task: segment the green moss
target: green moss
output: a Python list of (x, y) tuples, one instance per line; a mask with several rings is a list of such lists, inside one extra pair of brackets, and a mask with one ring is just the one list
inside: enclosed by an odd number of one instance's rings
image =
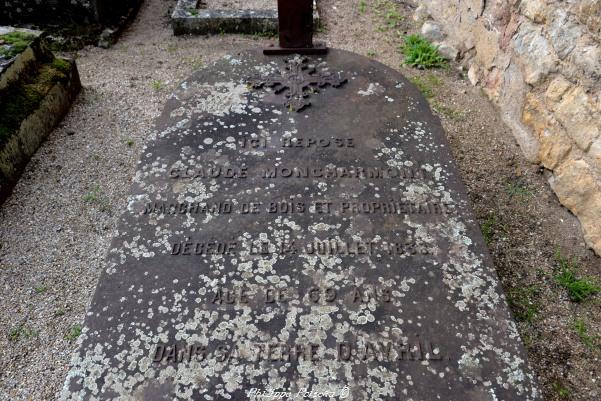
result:
[(52, 67), (57, 70), (65, 74), (69, 74), (71, 70), (71, 65), (67, 60), (60, 58), (55, 58), (52, 62)]
[(30, 70), (23, 74), (26, 78), (20, 81), (11, 84), (0, 93), (0, 103), (2, 106), (0, 109), (0, 149), (8, 141), (11, 135), (18, 130), (23, 120), (39, 107), (39, 105), (51, 88), (58, 82), (66, 83), (68, 80), (68, 73), (71, 67), (68, 61), (60, 59), (54, 59), (51, 63), (45, 64), (30, 67)]
[(0, 126), (0, 145), (3, 145), (9, 138), (12, 133), (18, 129), (21, 123), (31, 111), (35, 109), (43, 98), (44, 94), (39, 92), (37, 87), (30, 85), (13, 85), (5, 91), (7, 101), (2, 110)]
[(60, 69), (55, 67), (53, 62), (52, 64), (43, 66), (39, 71), (39, 76), (37, 82), (43, 85), (53, 84), (59, 82), (65, 83), (68, 79), (69, 68), (69, 64), (67, 62), (67, 68), (66, 73), (62, 68)]
[(36, 37), (36, 35), (29, 33), (16, 31), (4, 35), (0, 35), (0, 41), (4, 42), (10, 45), (8, 49), (4, 47), (0, 47), (0, 55), (6, 57), (11, 58), (23, 52)]

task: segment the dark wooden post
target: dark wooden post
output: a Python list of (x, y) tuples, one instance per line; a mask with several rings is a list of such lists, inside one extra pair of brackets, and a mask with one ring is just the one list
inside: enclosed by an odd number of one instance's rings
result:
[(272, 47), (264, 50), (264, 54), (272, 55), (291, 54), (295, 53), (300, 54), (323, 54), (327, 53), (327, 47), (320, 45), (315, 46), (313, 43), (313, 4), (314, 0), (278, 0), (279, 38), (279, 47)]

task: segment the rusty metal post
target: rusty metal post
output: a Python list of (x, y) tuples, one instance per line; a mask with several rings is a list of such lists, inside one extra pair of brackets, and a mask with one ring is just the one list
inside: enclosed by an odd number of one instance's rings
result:
[(323, 54), (327, 53), (327, 47), (320, 45), (315, 46), (313, 43), (313, 4), (314, 0), (278, 0), (279, 38), (279, 47), (272, 47), (264, 50), (264, 54), (271, 55), (294, 54)]

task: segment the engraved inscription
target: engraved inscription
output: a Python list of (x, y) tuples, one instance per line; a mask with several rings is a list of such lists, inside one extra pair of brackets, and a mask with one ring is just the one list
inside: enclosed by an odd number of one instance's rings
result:
[(434, 361), (443, 361), (443, 351), (434, 342), (422, 339), (419, 334), (411, 338), (407, 337), (401, 341), (369, 341), (362, 339), (353, 342), (349, 341), (337, 342), (333, 348), (327, 348), (320, 344), (307, 343), (291, 344), (278, 342), (258, 343), (237, 343), (232, 345), (225, 343), (193, 344), (162, 344), (155, 347), (151, 355), (153, 363), (177, 364), (194, 360), (203, 361), (209, 358), (222, 363), (230, 363), (234, 361), (278, 363), (298, 362), (302, 361), (316, 363), (330, 360), (365, 363), (392, 363)]
[[(275, 399), (273, 390), (302, 395), (289, 400), (337, 400), (342, 388), (350, 401), (498, 399), (508, 401), (540, 401), (506, 303), (452, 157), (441, 126), (415, 87), (393, 70), (349, 53), (333, 50), (327, 56), (311, 58), (322, 77), (336, 78), (340, 70), (350, 78), (340, 90), (327, 89), (314, 98), (320, 105), (300, 115), (283, 110), (283, 104), (302, 107), (307, 105), (306, 95), (318, 87), (301, 64), (273, 80), (256, 82), (265, 89), (257, 92), (245, 84), (248, 76), (274, 77), (278, 61), (250, 51), (233, 54), (182, 83), (168, 100), (155, 129), (150, 132), (127, 201), (81, 336), (81, 346), (60, 400), (254, 400)], [(287, 100), (277, 94), (283, 81), (294, 88)]]
[(243, 252), (248, 255), (300, 255), (333, 256), (359, 256), (363, 255), (378, 256), (397, 256), (426, 255), (433, 253), (427, 244), (421, 242), (408, 239), (404, 241), (384, 241), (376, 240), (366, 241), (344, 240), (336, 238), (328, 238), (306, 241), (264, 241), (260, 240), (239, 242), (235, 241), (224, 242), (220, 241), (198, 242), (189, 239), (171, 244), (171, 255), (175, 256), (228, 255), (232, 256), (239, 255)]
[(409, 215), (445, 215), (453, 213), (454, 209), (452, 204), (436, 200), (423, 202), (413, 202), (401, 200), (391, 200), (387, 202), (375, 201), (353, 201), (345, 202), (315, 201), (310, 203), (290, 201), (261, 202), (263, 201), (233, 203), (228, 201), (212, 203), (189, 202), (158, 202), (148, 203), (141, 214), (176, 215), (192, 215), (201, 214), (228, 215), (234, 213), (243, 215), (264, 213), (281, 215), (306, 214), (330, 214), (351, 215), (356, 214)]
[(353, 138), (334, 138), (330, 139), (324, 138), (304, 138), (301, 137), (297, 138), (282, 138), (282, 147), (291, 148), (326, 148), (330, 147), (341, 148), (355, 148), (355, 143)]
[(246, 305), (251, 303), (256, 304), (286, 304), (291, 301), (302, 299), (306, 305), (342, 303), (350, 306), (360, 304), (387, 304), (392, 302), (393, 289), (377, 285), (362, 285), (360, 286), (351, 286), (344, 288), (327, 287), (323, 288), (312, 287), (305, 290), (299, 290), (288, 288), (275, 288), (271, 287), (255, 289), (251, 292), (249, 288), (243, 287), (230, 288), (224, 287), (219, 287), (207, 296), (207, 303), (219, 305)]
[[(350, 166), (346, 167), (328, 166), (324, 167), (276, 166), (252, 172), (265, 179), (286, 178), (305, 178), (338, 179), (338, 178), (367, 180), (376, 179), (421, 180), (431, 179), (430, 173), (422, 169), (411, 167), (364, 167)], [(233, 179), (248, 179), (250, 173), (247, 167), (193, 166), (186, 167), (174, 167), (169, 170), (169, 179), (214, 179), (220, 178)]]

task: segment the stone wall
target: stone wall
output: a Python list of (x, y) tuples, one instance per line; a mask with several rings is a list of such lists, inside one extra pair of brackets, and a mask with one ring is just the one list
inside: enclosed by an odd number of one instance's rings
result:
[(419, 0), (415, 19), (432, 19), (440, 24), (444, 32), (443, 44), (455, 47), (468, 71), (468, 76), (473, 85), (480, 85), (491, 99), (499, 106), (504, 119), (511, 128), (526, 157), (552, 171), (551, 185), (562, 203), (578, 217), (582, 225), (586, 241), (597, 253), (601, 253), (601, 0)]
[(115, 24), (133, 8), (138, 7), (142, 0), (0, 0), (0, 24), (11, 25), (25, 23), (45, 24), (54, 23), (74, 23), (78, 24), (97, 23), (110, 25)]

